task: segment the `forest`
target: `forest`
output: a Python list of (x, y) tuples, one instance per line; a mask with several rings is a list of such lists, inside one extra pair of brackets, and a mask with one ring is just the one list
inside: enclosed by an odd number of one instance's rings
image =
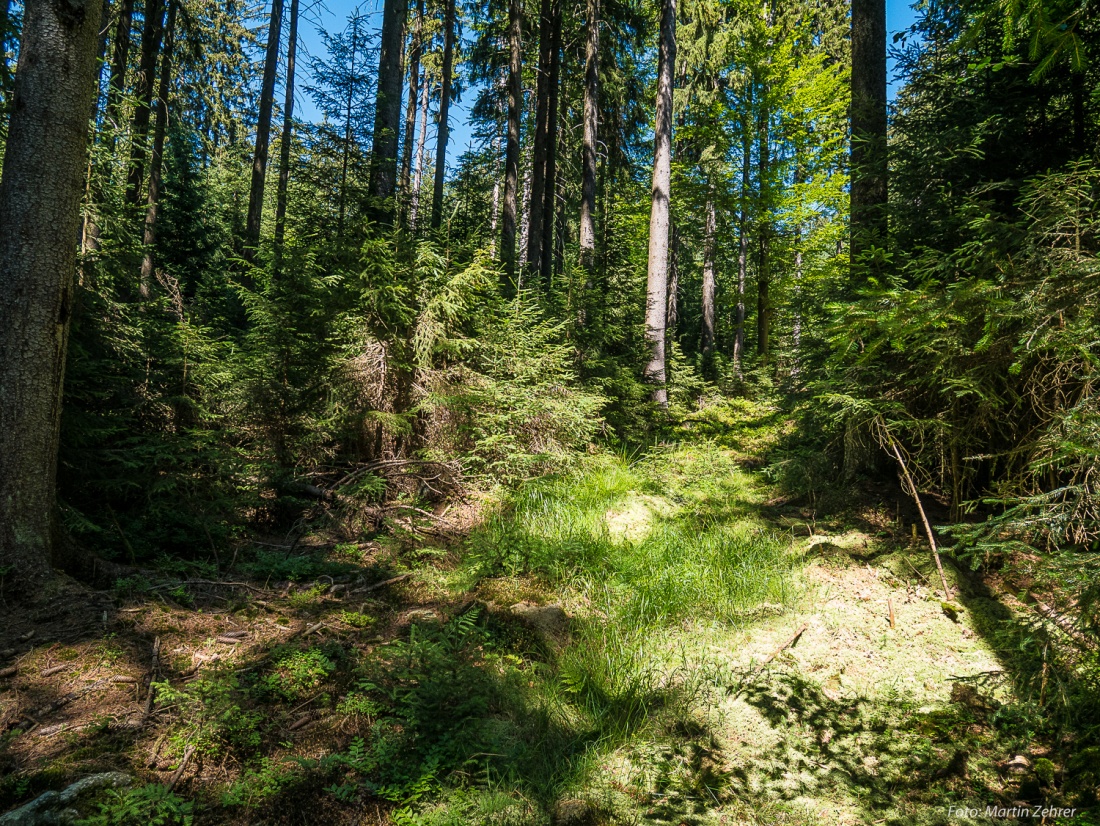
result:
[(442, 826), (1100, 824), (1100, 66), (1100, 21), (1086, 0), (916, 0), (913, 25), (889, 35), (886, 0), (389, 0), (334, 8), (299, 0), (4, 0), (0, 44), (0, 825), (356, 824)]

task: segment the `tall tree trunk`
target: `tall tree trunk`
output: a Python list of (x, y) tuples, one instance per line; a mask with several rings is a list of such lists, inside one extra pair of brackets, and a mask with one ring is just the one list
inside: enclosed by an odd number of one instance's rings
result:
[(112, 55), (105, 113), (106, 118), (109, 123), (109, 145), (113, 148), (117, 131), (120, 126), (118, 119), (119, 111), (125, 88), (125, 77), (129, 59), (131, 40), (134, 0), (122, 0), (116, 25), (114, 45)]
[(402, 198), (401, 212), (403, 221), (407, 222), (411, 199), (410, 187), (412, 170), (413, 149), (417, 119), (417, 101), (420, 85), (420, 60), (423, 47), (423, 21), (425, 9), (425, 0), (418, 0), (417, 11), (409, 57), (408, 84), (408, 97), (406, 106), (405, 127), (400, 168), (400, 180), (399, 185)]
[(767, 363), (770, 347), (770, 329), (772, 310), (770, 299), (770, 246), (772, 225), (771, 204), (770, 121), (770, 110), (765, 96), (761, 102), (758, 138), (758, 154), (760, 185), (760, 224), (758, 233), (759, 249), (757, 272), (757, 353), (763, 363)]
[(678, 269), (679, 235), (678, 227), (674, 221), (670, 221), (669, 266), (669, 284), (667, 301), (666, 324), (666, 338), (675, 336), (675, 328), (678, 322), (679, 268)]
[(587, 0), (586, 7), (587, 26), (583, 113), (582, 178), (579, 238), (580, 250), (580, 264), (590, 277), (595, 265), (596, 234), (595, 219), (597, 184), (598, 97), (599, 57), (599, 0)]
[(655, 385), (652, 398), (661, 408), (667, 408), (665, 336), (670, 217), (671, 160), (673, 77), (675, 65), (676, 0), (664, 0), (660, 26), (658, 80), (654, 137), (655, 141), (648, 257), (646, 325), (645, 336), (649, 346), (650, 358), (645, 370), (645, 379)]
[(715, 303), (716, 281), (715, 277), (716, 225), (716, 212), (713, 193), (708, 190), (705, 211), (705, 222), (703, 252), (702, 319), (701, 350), (708, 372), (712, 372), (716, 322)]
[(166, 25), (164, 46), (161, 63), (154, 134), (147, 191), (147, 202), (143, 238), (144, 251), (139, 284), (141, 298), (146, 301), (151, 295), (151, 285), (154, 275), (154, 247), (156, 239), (156, 223), (160, 196), (163, 156), (168, 124), (168, 98), (171, 81), (175, 23), (178, 6), (177, 0), (169, 0), (168, 20)]
[(887, 221), (887, 81), (886, 58), (886, 0), (852, 0), (851, 14), (852, 26), (851, 118), (850, 259), (853, 268), (859, 269), (859, 259), (872, 247), (882, 247), (886, 244)]
[(293, 120), (299, 4), (299, 0), (291, 0), (283, 118), (283, 123), (280, 141), (280, 152), (279, 173), (276, 203), (274, 243), (275, 276), (279, 274), (284, 246), (291, 150), (293, 142)]
[[(354, 83), (349, 80), (345, 105), (345, 131), (343, 145), (339, 198), (337, 235), (338, 245), (342, 248), (343, 244), (346, 213), (347, 180), (352, 136), (352, 110), (354, 95)], [(350, 54), (349, 78), (355, 78), (355, 63), (358, 46), (358, 18), (356, 17), (352, 30), (352, 46)]]
[(508, 80), (508, 124), (505, 163), (505, 180), (503, 200), (501, 242), (501, 259), (504, 266), (502, 292), (507, 296), (514, 295), (516, 284), (516, 230), (518, 171), (520, 148), (520, 116), (522, 93), (522, 68), (521, 64), (522, 44), (522, 8), (520, 0), (510, 0), (509, 21), (510, 58)]
[(261, 90), (245, 234), (247, 247), (254, 251), (259, 245), (268, 159), (271, 121), (281, 36), (283, 11), (283, 0), (272, 0), (268, 31), (268, 36)]
[(527, 233), (522, 233), (525, 250), (525, 268), (532, 283), (541, 268), (543, 235), (542, 230), (545, 199), (548, 122), (551, 118), (550, 107), (550, 71), (553, 21), (552, 0), (541, 0), (539, 16), (539, 53), (536, 80), (535, 111), (535, 129), (531, 152), (532, 161), (526, 219)]
[(561, 0), (551, 0), (551, 35), (549, 77), (548, 114), (546, 126), (546, 153), (541, 234), (539, 266), (543, 288), (548, 295), (552, 287), (555, 269), (554, 262), (557, 257), (554, 240), (557, 215), (557, 170), (558, 124), (562, 114), (559, 110), (559, 93), (562, 38), (562, 15)]
[(747, 112), (743, 114), (742, 127), (742, 175), (738, 222), (738, 269), (737, 298), (733, 356), (733, 366), (735, 374), (739, 379), (743, 378), (743, 365), (745, 345), (745, 331), (746, 309), (745, 300), (747, 280), (748, 250), (747, 238), (749, 194), (751, 170), (751, 140), (749, 116)]
[(95, 55), (101, 8), (101, 0), (69, 0), (64, 4), (43, 0), (27, 0), (0, 189), (0, 351), (5, 355), (0, 361), (0, 567), (7, 569), (6, 582), (19, 584), (20, 593), (41, 595), (41, 586), (48, 578), (56, 547), (55, 489), (62, 393), (71, 310), (90, 111), (95, 91)]
[(159, 53), (163, 29), (164, 11), (163, 0), (147, 0), (144, 15), (139, 73), (135, 90), (137, 101), (134, 113), (131, 135), (131, 155), (127, 188), (127, 201), (136, 206), (141, 202), (142, 186), (144, 179), (148, 135), (157, 58)]
[(410, 206), (409, 225), (411, 231), (415, 231), (418, 221), (421, 199), (423, 173), (425, 166), (425, 150), (427, 139), (428, 109), (431, 81), (426, 69), (421, 82), (419, 113), (420, 128), (416, 156), (416, 166), (412, 197)]
[(401, 108), (403, 69), (402, 62), (408, 6), (407, 0), (384, 0), (378, 75), (378, 81), (368, 194), (373, 201), (371, 211), (380, 222), (389, 224), (393, 222), (395, 193), (397, 178), (397, 163)]
[(442, 65), (442, 84), (440, 104), (438, 115), (437, 146), (431, 216), (431, 228), (436, 229), (441, 227), (444, 183), (446, 167), (446, 153), (449, 140), (449, 109), (452, 89), (453, 56), (456, 19), (455, 0), (447, 0), (444, 24), (444, 47)]

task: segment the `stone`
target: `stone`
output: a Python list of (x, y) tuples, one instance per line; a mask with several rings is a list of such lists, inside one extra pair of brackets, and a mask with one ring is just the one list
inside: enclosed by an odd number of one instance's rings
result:
[(552, 826), (594, 826), (597, 822), (597, 815), (595, 809), (589, 802), (579, 799), (562, 799), (556, 804), (552, 818)]
[(80, 814), (70, 806), (85, 794), (103, 788), (125, 786), (131, 782), (130, 776), (119, 772), (107, 772), (82, 778), (61, 791), (47, 791), (25, 805), (0, 817), (0, 826), (59, 826), (75, 821)]
[(561, 606), (556, 604), (541, 606), (528, 602), (521, 602), (514, 605), (509, 609), (512, 615), (517, 617), (535, 632), (544, 643), (551, 646), (555, 646), (564, 642), (568, 636), (569, 630), (569, 617)]

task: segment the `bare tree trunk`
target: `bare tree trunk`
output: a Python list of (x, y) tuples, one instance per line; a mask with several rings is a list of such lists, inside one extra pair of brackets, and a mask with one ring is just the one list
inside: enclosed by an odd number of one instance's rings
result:
[(676, 48), (676, 0), (664, 0), (660, 27), (658, 81), (654, 135), (655, 142), (648, 258), (646, 325), (645, 335), (650, 349), (650, 359), (645, 369), (645, 379), (655, 385), (652, 398), (661, 408), (667, 408), (665, 334), (670, 218), (671, 159), (673, 79)]
[(733, 360), (734, 373), (739, 379), (743, 378), (743, 365), (745, 345), (745, 330), (746, 310), (745, 299), (747, 280), (748, 251), (747, 245), (748, 210), (751, 169), (751, 139), (749, 129), (749, 115), (747, 111), (743, 116), (742, 129), (742, 175), (738, 222), (738, 278)]
[(596, 240), (595, 219), (597, 180), (597, 155), (599, 91), (598, 87), (599, 65), (599, 0), (587, 0), (587, 28), (584, 99), (583, 108), (582, 184), (579, 238), (581, 267), (590, 275), (594, 271)]
[(851, 120), (850, 261), (855, 268), (861, 256), (873, 246), (882, 247), (886, 244), (887, 166), (887, 81), (886, 58), (886, 17), (885, 0), (853, 0), (851, 10), (852, 31)]
[(542, 227), (538, 229), (541, 234), (539, 266), (543, 288), (548, 295), (553, 286), (554, 264), (556, 254), (554, 239), (557, 213), (557, 155), (559, 111), (559, 93), (562, 40), (562, 17), (561, 0), (551, 0), (551, 30), (548, 114), (546, 128), (546, 151), (542, 219)]
[(412, 198), (410, 206), (409, 225), (411, 231), (415, 231), (418, 221), (419, 207), (421, 198), (423, 171), (425, 167), (425, 149), (427, 137), (428, 115), (428, 107), (431, 81), (426, 70), (421, 82), (419, 111), (420, 129), (416, 157), (416, 167)]
[(666, 319), (666, 338), (674, 335), (676, 326), (678, 322), (679, 260), (678, 256), (679, 246), (679, 232), (675, 221), (670, 221), (669, 266), (669, 282)]
[(520, 0), (510, 0), (509, 21), (510, 58), (508, 80), (508, 124), (505, 165), (505, 177), (501, 240), (501, 259), (504, 266), (502, 292), (507, 296), (514, 295), (516, 284), (516, 229), (518, 170), (520, 147), (520, 113), (522, 94), (522, 8)]
[(706, 207), (703, 253), (702, 309), (702, 325), (701, 348), (704, 359), (709, 368), (713, 357), (715, 338), (715, 293), (716, 289), (715, 274), (715, 258), (716, 212), (713, 194), (708, 192)]
[[(337, 237), (338, 243), (342, 248), (344, 237), (344, 232), (346, 213), (347, 180), (352, 136), (352, 109), (354, 93), (354, 83), (349, 81), (345, 106), (345, 124), (339, 197)], [(355, 74), (355, 63), (358, 46), (358, 21), (356, 17), (352, 30), (352, 46), (350, 54), (349, 78), (353, 78)]]
[(284, 246), (291, 150), (293, 142), (293, 121), (299, 4), (299, 0), (291, 0), (283, 118), (283, 123), (280, 141), (280, 157), (275, 219), (274, 246), (275, 265), (274, 272), (278, 277)]
[(417, 101), (420, 84), (420, 60), (423, 47), (423, 21), (425, 9), (425, 0), (418, 0), (417, 11), (409, 57), (408, 84), (408, 97), (406, 106), (405, 127), (400, 170), (400, 189), (402, 197), (402, 220), (408, 223), (408, 217), (411, 201), (410, 185), (412, 173), (413, 148), (417, 118)]
[[(501, 195), (501, 182), (499, 176), (499, 167), (494, 168), (494, 183), (492, 192), (489, 234), (491, 256), (496, 257), (497, 233), (500, 215)], [(499, 127), (492, 144), (492, 150), (495, 165), (499, 164), (499, 155), (501, 147), (501, 137)]]
[(402, 63), (408, 7), (408, 0), (385, 0), (383, 13), (371, 165), (367, 194), (375, 201), (370, 209), (379, 221), (385, 224), (392, 224), (394, 212), (393, 200), (396, 189), (398, 142), (400, 124), (403, 68)]
[(101, 0), (69, 0), (64, 4), (42, 0), (27, 0), (0, 189), (0, 351), (5, 355), (0, 361), (0, 567), (6, 570), (5, 581), (17, 584), (22, 595), (40, 595), (56, 556), (55, 489), (62, 393), (71, 312), (90, 111), (95, 93), (95, 57), (101, 10)]
[(433, 229), (439, 229), (442, 222), (443, 193), (446, 168), (446, 155), (449, 138), (449, 109), (452, 90), (453, 57), (456, 19), (455, 0), (447, 0), (444, 24), (444, 47), (442, 65), (442, 84), (440, 104), (438, 115), (437, 149), (435, 161), (435, 171), (432, 202), (431, 225)]
[(141, 268), (139, 286), (141, 299), (146, 300), (150, 297), (154, 270), (154, 247), (156, 239), (157, 214), (160, 196), (163, 155), (168, 123), (168, 98), (171, 81), (175, 23), (178, 6), (177, 0), (169, 0), (168, 19), (165, 32), (165, 41), (162, 55), (153, 142), (147, 191), (147, 204), (143, 237), (144, 253)]
[(125, 88), (125, 77), (129, 59), (131, 40), (134, 0), (122, 0), (116, 25), (107, 95), (105, 115), (110, 127), (109, 136), (109, 145), (114, 148), (116, 134), (120, 126), (118, 121), (119, 111)]
[(766, 100), (762, 100), (758, 136), (759, 143), (758, 148), (761, 211), (759, 231), (759, 254), (757, 272), (757, 351), (762, 363), (766, 363), (769, 355), (770, 347), (770, 326), (772, 311), (770, 300), (770, 257), (771, 215), (770, 112)]
[(539, 53), (536, 80), (535, 109), (535, 129), (531, 152), (532, 156), (529, 193), (524, 193), (527, 205), (526, 222), (527, 232), (521, 233), (525, 254), (525, 269), (532, 282), (541, 268), (543, 234), (542, 230), (545, 201), (547, 142), (548, 123), (551, 117), (549, 106), (550, 88), (550, 70), (552, 39), (552, 0), (541, 0), (539, 16)]
[(136, 205), (140, 203), (145, 171), (146, 153), (157, 57), (159, 53), (163, 28), (164, 10), (163, 0), (147, 0), (143, 27), (139, 73), (135, 90), (137, 101), (134, 113), (131, 135), (131, 155), (127, 189), (127, 202)]
[(246, 246), (253, 251), (259, 244), (268, 158), (271, 120), (281, 35), (283, 10), (283, 0), (272, 0), (268, 31), (268, 36), (261, 90), (246, 226)]

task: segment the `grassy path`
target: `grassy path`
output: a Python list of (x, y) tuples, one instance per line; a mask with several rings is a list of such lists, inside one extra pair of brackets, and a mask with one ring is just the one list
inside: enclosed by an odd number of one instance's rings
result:
[[(80, 642), (34, 644), (0, 690), (2, 797), (11, 806), (92, 771), (122, 770), (135, 776), (132, 789), (103, 797), (101, 824), (181, 823), (189, 810), (197, 824), (558, 824), (921, 824), (994, 822), (947, 811), (1056, 798), (1064, 774), (1057, 737), (1012, 690), (1004, 605), (967, 580), (952, 576), (961, 604), (945, 610), (924, 547), (895, 539), (881, 514), (828, 522), (783, 502), (745, 460), (776, 425), (756, 415), (720, 442), (699, 437), (632, 457), (601, 453), (580, 458), (572, 472), (487, 498), (464, 515), (394, 523), (394, 534), (371, 543), (319, 545), (311, 558), (276, 554), (231, 596), (210, 598), (200, 584), (165, 590), (130, 582)], [(162, 644), (154, 714), (144, 714), (140, 687), (151, 641)], [(48, 701), (89, 683), (98, 686), (28, 727)], [(460, 541), (430, 538), (462, 525)]]

